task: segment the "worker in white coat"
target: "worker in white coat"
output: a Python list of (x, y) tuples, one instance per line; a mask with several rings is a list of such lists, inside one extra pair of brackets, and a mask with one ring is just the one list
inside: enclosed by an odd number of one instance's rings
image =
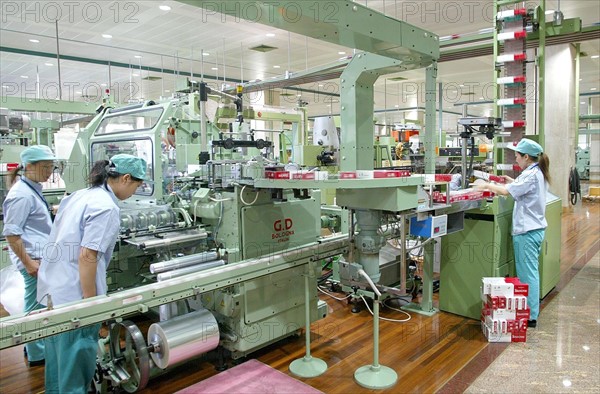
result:
[[(24, 301), (24, 312), (29, 312), (39, 307), (37, 300), (37, 277), (44, 246), (46, 245), (52, 224), (49, 206), (42, 193), (42, 183), (47, 181), (54, 170), (56, 157), (49, 147), (41, 145), (34, 145), (23, 150), (20, 156), (21, 162), (19, 166), (9, 174), (9, 182), (12, 186), (3, 203), (4, 226), (3, 233), (8, 243), (10, 260), (20, 272), (24, 279), (25, 288)], [(44, 365), (44, 341), (28, 342), (25, 346), (29, 366)]]
[[(46, 249), (39, 272), (38, 287), (38, 297), (41, 302), (45, 302), (44, 295), (55, 305), (77, 302), (83, 299), (107, 294), (106, 273), (119, 232), (120, 224), (120, 210), (117, 204), (118, 200), (124, 200), (132, 196), (141, 185), (146, 175), (146, 163), (144, 159), (125, 154), (120, 154), (112, 157), (110, 161), (102, 160), (95, 163), (90, 174), (90, 187), (73, 193), (62, 201), (49, 238), (49, 245)], [(45, 385), (46, 393), (87, 393), (95, 371), (97, 347), (100, 325), (94, 324), (51, 337), (46, 340), (46, 356)]]

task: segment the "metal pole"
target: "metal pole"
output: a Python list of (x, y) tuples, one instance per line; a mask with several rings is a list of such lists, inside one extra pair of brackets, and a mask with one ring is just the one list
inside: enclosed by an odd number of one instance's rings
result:
[(439, 132), (438, 139), (438, 147), (442, 149), (442, 136), (443, 128), (442, 124), (443, 120), (443, 85), (440, 81), (438, 88), (438, 100), (439, 104), (438, 109), (438, 134)]
[(305, 279), (305, 284), (304, 288), (305, 294), (305, 356), (302, 358), (294, 360), (289, 366), (289, 370), (295, 375), (306, 378), (316, 377), (323, 374), (327, 370), (327, 366), (326, 362), (318, 358), (312, 358), (310, 350), (310, 321), (310, 287), (309, 276), (314, 277), (311, 273), (314, 267), (315, 262), (312, 262), (307, 265), (307, 271), (304, 275)]
[(373, 327), (373, 336), (374, 340), (373, 353), (373, 368), (380, 368), (379, 361), (379, 300), (378, 296), (376, 292), (374, 292), (373, 305), (373, 320), (374, 318)]
[(164, 90), (164, 78), (165, 80), (164, 72), (163, 61), (163, 57), (164, 56), (160, 55), (161, 63), (161, 94), (163, 97), (165, 93)]
[[(461, 184), (462, 189), (466, 188), (467, 166), (467, 148), (468, 140), (467, 136), (462, 138), (461, 157), (461, 177), (462, 175)], [(463, 111), (462, 115), (465, 119), (468, 115), (468, 109), (467, 104), (463, 104)]]
[(308, 274), (304, 275), (305, 289), (305, 323), (306, 321), (305, 330), (305, 336), (306, 358), (311, 359), (310, 340), (310, 320), (311, 322), (310, 315), (310, 301), (309, 292), (310, 288)]
[(402, 294), (406, 294), (406, 214), (401, 214), (401, 259), (400, 276), (401, 274), (400, 283), (400, 291)]
[[(59, 91), (59, 100), (62, 100), (63, 96), (62, 95), (62, 89), (61, 70), (60, 53), (59, 40), (58, 21), (59, 20), (55, 21), (56, 36), (57, 58), (57, 69), (58, 73)], [(61, 115), (61, 122), (62, 120), (62, 113)]]

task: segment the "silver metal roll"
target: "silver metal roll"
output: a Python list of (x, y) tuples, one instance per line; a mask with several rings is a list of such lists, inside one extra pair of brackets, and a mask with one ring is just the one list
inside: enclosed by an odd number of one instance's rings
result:
[(160, 282), (165, 280), (179, 277), (185, 275), (209, 269), (214, 267), (223, 266), (226, 262), (223, 260), (217, 260), (208, 262), (187, 267), (175, 270), (164, 272), (157, 275), (157, 281)]
[(152, 324), (148, 330), (147, 339), (148, 344), (153, 345), (154, 350), (151, 354), (152, 359), (159, 368), (164, 369), (168, 367), (191, 359), (216, 348), (219, 343), (219, 328), (216, 320), (212, 314), (207, 310), (201, 310), (184, 315), (165, 321)]
[(211, 252), (205, 252), (176, 258), (172, 259), (172, 260), (154, 263), (150, 265), (150, 271), (152, 274), (156, 274), (176, 269), (178, 269), (194, 265), (205, 262), (212, 261), (218, 259), (218, 253), (215, 251)]
[(138, 246), (142, 249), (154, 249), (161, 248), (188, 242), (203, 239), (209, 235), (205, 232), (198, 232), (191, 234), (183, 234), (162, 238), (158, 238), (146, 240)]

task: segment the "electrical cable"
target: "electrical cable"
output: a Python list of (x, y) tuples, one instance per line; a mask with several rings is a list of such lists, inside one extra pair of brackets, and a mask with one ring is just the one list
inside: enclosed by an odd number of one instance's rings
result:
[(40, 310), (36, 309), (41, 303), (44, 298), (47, 298), (47, 302), (46, 309), (48, 310), (52, 310), (53, 308), (53, 304), (50, 293), (45, 293), (40, 299), (40, 301), (37, 301), (33, 308), (28, 312), (24, 315), (27, 316), (34, 311), (38, 311)]
[(351, 295), (349, 295), (343, 298), (339, 298), (325, 291), (319, 286), (318, 285), (317, 290), (318, 290), (323, 293), (329, 296), (330, 297), (335, 299), (341, 301), (345, 300), (351, 297)]
[(216, 202), (224, 202), (233, 200), (232, 198), (216, 199), (217, 198), (208, 197), (209, 200)]
[[(400, 319), (394, 319), (386, 318), (379, 316), (379, 319), (382, 320), (393, 322), (407, 322), (411, 320), (412, 316), (408, 313), (402, 310), (401, 310), (394, 308), (389, 308), (403, 313), (409, 317), (406, 319), (398, 320)], [(372, 316), (374, 314), (373, 313), (363, 295), (359, 295), (365, 304)]]
[(240, 200), (244, 205), (249, 206), (253, 205), (258, 199), (259, 195), (259, 191), (256, 192), (256, 195), (254, 199), (251, 203), (248, 203), (244, 200), (243, 195), (244, 191), (247, 186), (248, 185), (244, 185), (241, 190), (240, 193)]

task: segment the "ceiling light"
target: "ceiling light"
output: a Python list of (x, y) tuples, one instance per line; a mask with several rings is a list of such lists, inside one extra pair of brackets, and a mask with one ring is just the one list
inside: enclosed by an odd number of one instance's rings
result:
[(82, 91), (77, 91), (74, 93), (78, 94), (82, 94)]
[(28, 76), (23, 75), (19, 76), (24, 79), (28, 79)]
[(143, 58), (142, 57), (141, 55), (134, 55), (134, 58), (139, 59)]
[(343, 55), (347, 52), (341, 51), (340, 51), (339, 50), (338, 55)]
[(319, 84), (318, 87), (323, 87), (324, 85), (323, 84)]
[(35, 43), (39, 43), (40, 41), (36, 39), (29, 39), (30, 42)]
[(108, 34), (102, 34), (102, 37), (108, 39), (112, 38), (112, 35)]
[(216, 67), (212, 67), (211, 70), (215, 70), (215, 71), (219, 69)]
[(108, 85), (106, 83), (102, 83), (101, 85), (102, 87), (106, 87)]
[(591, 56), (592, 59), (596, 59), (600, 58), (600, 55), (595, 55)]
[(170, 93), (170, 90), (165, 90), (165, 93)]
[(590, 350), (590, 347), (586, 345), (583, 345), (583, 350), (588, 351)]
[(132, 76), (136, 77), (140, 75), (138, 73), (134, 73), (133, 72)]
[(2, 85), (2, 88), (6, 89), (9, 87), (6, 85)]
[(202, 56), (209, 56), (210, 54), (206, 52), (204, 52), (203, 51)]
[(276, 35), (272, 33), (267, 33), (266, 36), (269, 37), (273, 37)]
[(278, 65), (274, 65), (273, 68), (280, 68), (280, 66)]
[(566, 379), (563, 379), (562, 384), (563, 382), (564, 387), (569, 387), (573, 384), (572, 383), (568, 378), (564, 378)]
[(171, 7), (167, 5), (160, 5), (159, 8), (160, 10), (165, 11), (170, 11), (171, 9)]
[(582, 101), (581, 103), (580, 101), (580, 104), (585, 105), (586, 103)]
[(483, 97), (478, 98), (481, 100), (482, 100), (485, 98)]
[(546, 10), (545, 13), (547, 15), (553, 15), (555, 11), (556, 10)]
[(45, 64), (44, 62), (44, 65), (49, 66), (53, 66), (53, 63), (46, 62)]
[(596, 91), (597, 89), (598, 88), (594, 87), (589, 90), (593, 91)]
[(395, 108), (399, 108), (399, 105), (394, 105)]

